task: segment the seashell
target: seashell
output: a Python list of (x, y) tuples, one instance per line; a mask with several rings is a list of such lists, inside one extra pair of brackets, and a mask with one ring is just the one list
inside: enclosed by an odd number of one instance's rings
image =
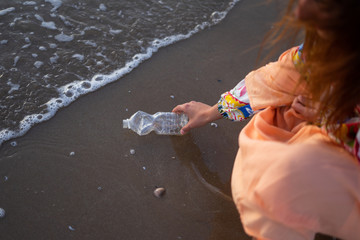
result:
[(165, 188), (161, 187), (157, 188), (154, 190), (154, 195), (159, 198), (163, 196), (164, 195), (166, 191)]

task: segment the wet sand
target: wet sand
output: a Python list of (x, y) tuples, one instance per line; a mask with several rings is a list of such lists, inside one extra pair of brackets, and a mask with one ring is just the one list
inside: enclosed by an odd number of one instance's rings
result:
[[(0, 207), (6, 209), (6, 217), (0, 220), (0, 235), (2, 240), (15, 239), (245, 239), (252, 239), (244, 233), (235, 206), (231, 200), (230, 179), (233, 161), (236, 154), (238, 133), (246, 123), (236, 123), (225, 120), (217, 121), (217, 127), (209, 125), (182, 137), (150, 135), (141, 137), (122, 127), (122, 119), (128, 118), (138, 110), (153, 113), (160, 111), (170, 111), (176, 105), (192, 100), (200, 101), (210, 104), (216, 103), (221, 93), (231, 88), (255, 67), (259, 44), (279, 14), (276, 3), (264, 4), (262, 0), (244, 0), (235, 6), (223, 22), (188, 39), (162, 49), (127, 76), (95, 92), (82, 97), (66, 108), (59, 111), (54, 118), (33, 128), (23, 137), (15, 139), (17, 146), (12, 146), (9, 141), (0, 148)], [(152, 194), (156, 187), (163, 187), (167, 190), (162, 198), (157, 198)], [(135, 150), (135, 154), (130, 153), (131, 148)]]

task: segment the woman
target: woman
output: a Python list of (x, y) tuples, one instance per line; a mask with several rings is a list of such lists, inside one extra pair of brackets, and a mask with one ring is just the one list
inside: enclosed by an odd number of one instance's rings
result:
[[(189, 122), (182, 130), (182, 134), (213, 121), (224, 117), (234, 120), (241, 120), (252, 114), (256, 113), (239, 135), (239, 150), (234, 164), (232, 176), (232, 194), (246, 232), (257, 239), (282, 239), (286, 240), (313, 239), (316, 233), (321, 233), (344, 239), (360, 239), (360, 167), (359, 163), (360, 119), (360, 61), (359, 36), (360, 22), (358, 16), (360, 12), (360, 0), (300, 0), (290, 1), (287, 13), (280, 23), (280, 29), (298, 31), (298, 26), (305, 27), (306, 34), (303, 46), (295, 47), (282, 54), (277, 62), (271, 63), (247, 75), (244, 82), (240, 82), (234, 89), (222, 95), (218, 104), (211, 106), (196, 101), (180, 105), (174, 108), (174, 112), (188, 114)], [(284, 32), (280, 32), (279, 39), (286, 36)]]

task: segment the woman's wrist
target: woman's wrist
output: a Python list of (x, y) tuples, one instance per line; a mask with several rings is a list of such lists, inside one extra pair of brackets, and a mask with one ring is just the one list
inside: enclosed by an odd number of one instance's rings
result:
[(206, 111), (204, 118), (205, 117), (208, 123), (209, 122), (215, 121), (222, 118), (222, 116), (219, 112), (218, 109), (218, 105), (216, 104), (212, 106)]

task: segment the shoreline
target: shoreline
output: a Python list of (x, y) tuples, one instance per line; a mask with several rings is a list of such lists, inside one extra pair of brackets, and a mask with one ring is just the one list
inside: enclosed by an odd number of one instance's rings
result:
[[(259, 45), (277, 15), (276, 4), (266, 5), (263, 0), (252, 1), (244, 0), (235, 5), (222, 22), (191, 37), (161, 49), (150, 58), (124, 77), (78, 99), (65, 108), (59, 110), (52, 119), (35, 126), (24, 136), (14, 139), (18, 143), (14, 148), (8, 140), (0, 147), (0, 208), (5, 209), (6, 215), (0, 222), (1, 239), (137, 239), (252, 239), (243, 232), (238, 214), (233, 203), (227, 197), (231, 197), (230, 180), (232, 165), (238, 146), (238, 134), (246, 122), (239, 123), (223, 120), (217, 121), (217, 127), (206, 126), (182, 137), (159, 136), (154, 134), (141, 137), (129, 130), (122, 128), (122, 121), (139, 110), (151, 113), (170, 110), (177, 105), (192, 100), (213, 104), (217, 102), (220, 95), (234, 86), (249, 72), (254, 69)], [(162, 198), (154, 197), (153, 192), (157, 187), (163, 187), (167, 190)], [(131, 148), (135, 150), (135, 154), (130, 153)]]
[[(152, 45), (146, 48), (146, 52), (135, 54), (124, 66), (107, 73), (98, 73), (87, 79), (74, 81), (62, 86), (58, 87), (57, 91), (61, 94), (57, 97), (52, 98), (47, 102), (43, 104), (47, 106), (47, 113), (37, 113), (26, 115), (19, 123), (18, 130), (6, 128), (0, 130), (0, 148), (3, 143), (23, 136), (34, 126), (49, 120), (55, 116), (58, 110), (66, 107), (78, 99), (78, 98), (96, 91), (109, 84), (118, 81), (138, 67), (143, 62), (148, 60), (162, 48), (167, 47), (180, 41), (186, 40), (206, 28), (210, 24), (216, 24), (220, 19), (224, 18), (223, 13), (228, 13), (232, 8), (230, 3), (229, 7), (219, 14), (219, 17), (211, 22), (205, 22), (199, 25), (185, 34), (180, 34), (168, 36), (164, 38), (154, 40)], [(101, 81), (96, 79), (108, 79)], [(235, 0), (236, 2), (240, 0)]]

